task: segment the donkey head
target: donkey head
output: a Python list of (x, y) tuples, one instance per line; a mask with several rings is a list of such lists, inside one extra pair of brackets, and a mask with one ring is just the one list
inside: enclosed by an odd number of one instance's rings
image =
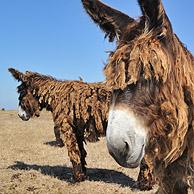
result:
[(39, 117), (40, 113), (40, 106), (38, 100), (33, 96), (33, 92), (29, 82), (28, 77), (24, 74), (12, 68), (9, 68), (9, 71), (15, 79), (21, 82), (22, 82), (21, 85), (18, 86), (19, 100), (18, 115), (22, 120), (27, 121), (32, 117), (36, 116)]
[[(161, 137), (158, 136), (157, 131), (155, 135), (151, 127), (156, 127), (161, 134), (170, 133), (171, 129), (176, 126), (177, 122), (175, 114), (176, 110), (169, 102), (168, 95), (163, 94), (165, 92), (169, 94), (171, 91), (170, 85), (166, 84), (171, 78), (173, 80), (172, 67), (175, 62), (176, 56), (174, 44), (174, 37), (170, 23), (160, 0), (138, 0), (143, 16), (137, 21), (118, 11), (102, 3), (98, 0), (82, 0), (84, 6), (87, 12), (91, 17), (112, 41), (117, 36), (117, 48), (111, 55), (108, 62), (104, 70), (108, 85), (112, 87), (113, 91), (113, 99), (109, 114), (107, 133), (107, 145), (110, 153), (118, 163), (125, 167), (137, 167), (140, 163), (146, 149), (147, 142), (150, 141), (150, 137), (157, 136), (159, 141)], [(164, 112), (166, 106), (169, 110), (168, 116)], [(158, 151), (158, 148), (154, 147), (153, 150)]]

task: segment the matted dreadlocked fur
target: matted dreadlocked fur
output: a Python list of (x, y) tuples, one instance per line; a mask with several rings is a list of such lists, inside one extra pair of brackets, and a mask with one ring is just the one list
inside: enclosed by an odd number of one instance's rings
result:
[[(160, 0), (138, 0), (143, 16), (137, 21), (122, 13), (104, 4), (97, 0), (82, 0), (84, 7), (95, 23), (99, 24), (100, 27), (106, 34), (111, 35), (111, 40), (117, 37), (117, 47), (115, 52), (111, 53), (108, 63), (104, 69), (108, 86), (114, 90), (113, 97), (117, 95), (114, 104), (125, 103), (125, 107), (131, 107), (134, 112), (146, 121), (149, 132), (149, 139), (147, 145), (145, 159), (150, 162), (155, 174), (159, 181), (159, 194), (184, 194), (188, 193), (188, 186), (194, 190), (194, 59), (192, 55), (183, 45), (178, 38), (173, 32), (171, 25)], [(129, 92), (132, 97), (127, 99)]]
[(19, 100), (20, 100), (19, 104), (23, 110), (25, 110), (30, 117), (39, 116), (39, 111), (45, 108), (52, 112), (55, 129), (63, 135), (62, 139), (68, 150), (68, 154), (72, 163), (74, 177), (76, 181), (83, 181), (86, 177), (86, 167), (85, 169), (86, 161), (85, 162), (86, 152), (83, 144), (85, 140), (84, 136), (85, 132), (89, 133), (92, 125), (92, 128), (98, 136), (104, 136), (106, 130), (109, 105), (111, 93), (104, 83), (85, 83), (81, 81), (59, 81), (52, 77), (39, 74), (39, 73), (30, 72), (22, 73), (12, 68), (9, 69), (16, 80), (23, 82), (18, 88), (18, 92), (20, 95)]

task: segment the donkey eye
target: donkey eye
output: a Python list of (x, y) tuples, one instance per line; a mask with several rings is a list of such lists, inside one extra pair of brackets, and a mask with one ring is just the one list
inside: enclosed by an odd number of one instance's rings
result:
[(168, 123), (169, 124), (166, 124), (165, 128), (164, 126), (164, 130), (166, 133), (170, 133), (173, 129), (173, 126), (172, 125)]

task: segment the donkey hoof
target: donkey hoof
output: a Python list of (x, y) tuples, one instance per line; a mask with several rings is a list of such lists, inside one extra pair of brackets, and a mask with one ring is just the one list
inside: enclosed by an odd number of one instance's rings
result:
[(146, 182), (148, 183), (144, 182), (141, 182), (137, 181), (136, 185), (136, 189), (137, 188), (142, 191), (147, 191), (152, 190), (154, 183), (150, 183)]
[(81, 174), (76, 174), (76, 176), (74, 176), (75, 183), (76, 182), (81, 182), (87, 179), (87, 176), (83, 173), (79, 173)]
[(64, 144), (62, 140), (60, 139), (55, 141), (57, 142), (56, 143), (58, 147), (64, 147)]

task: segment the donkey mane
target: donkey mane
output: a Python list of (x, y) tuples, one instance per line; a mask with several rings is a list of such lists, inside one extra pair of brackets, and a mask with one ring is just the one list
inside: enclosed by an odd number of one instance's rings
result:
[(25, 78), (29, 80), (29, 81), (34, 80), (32, 79), (42, 82), (44, 81), (49, 82), (47, 81), (60, 82), (58, 83), (62, 82), (64, 83), (73, 81), (76, 82), (84, 82), (81, 80), (69, 80), (63, 79), (65, 80), (58, 79), (52, 76), (48, 75), (44, 75), (37, 72), (26, 71), (25, 74)]

